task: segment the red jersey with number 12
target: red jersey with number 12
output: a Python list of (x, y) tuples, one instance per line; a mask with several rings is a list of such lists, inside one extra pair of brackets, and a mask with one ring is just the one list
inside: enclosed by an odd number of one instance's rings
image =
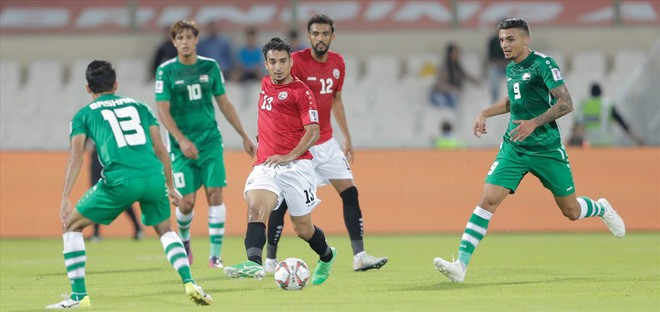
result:
[[(282, 85), (273, 84), (270, 76), (265, 76), (262, 81), (262, 89), (258, 106), (258, 138), (257, 159), (254, 165), (262, 164), (270, 155), (286, 155), (298, 145), (305, 132), (304, 126), (319, 123), (318, 114), (315, 100), (308, 86), (296, 78), (290, 83)], [(307, 151), (296, 159), (312, 159), (311, 153)]]
[(321, 144), (331, 139), (333, 135), (333, 131), (331, 121), (331, 110), (335, 94), (341, 91), (343, 86), (345, 74), (345, 65), (343, 57), (338, 53), (331, 51), (327, 51), (328, 57), (327, 62), (319, 62), (313, 59), (311, 52), (311, 47), (303, 50), (292, 53), (293, 62), (292, 74), (308, 85), (312, 91), (318, 106), (320, 133), (320, 137), (316, 144)]

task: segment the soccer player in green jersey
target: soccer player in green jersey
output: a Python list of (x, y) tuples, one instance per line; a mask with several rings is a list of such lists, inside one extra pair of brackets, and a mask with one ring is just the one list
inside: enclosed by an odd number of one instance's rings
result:
[(226, 215), (222, 191), (226, 184), (226, 174), (223, 156), (222, 137), (217, 125), (213, 103), (214, 97), (220, 110), (228, 121), (243, 139), (244, 149), (250, 156), (254, 156), (255, 147), (243, 128), (233, 105), (225, 92), (223, 75), (215, 60), (197, 55), (196, 50), (199, 30), (195, 22), (182, 20), (173, 24), (170, 29), (172, 41), (178, 52), (178, 56), (163, 63), (157, 68), (155, 91), (160, 120), (169, 132), (169, 144), (176, 188), (184, 196), (176, 210), (176, 215), (179, 234), (184, 243), (190, 264), (194, 258), (190, 246), (190, 226), (192, 222), (196, 191), (203, 185), (206, 190), (206, 195), (209, 206), (208, 221), (210, 241), (209, 267), (222, 268), (221, 251)]
[(528, 49), (529, 31), (526, 21), (516, 18), (509, 18), (499, 23), (499, 40), (506, 59), (511, 61), (506, 70), (508, 95), (479, 113), (474, 123), (473, 132), (476, 137), (486, 133), (486, 119), (493, 116), (510, 113), (510, 121), (499, 152), (486, 176), (484, 189), (480, 200), (468, 222), (460, 243), (457, 260), (450, 262), (440, 258), (434, 258), (434, 266), (454, 282), (462, 282), (465, 277), (466, 268), (475, 249), (486, 233), (490, 219), (508, 194), (513, 194), (524, 176), (529, 173), (537, 177), (547, 189), (551, 191), (558, 207), (569, 220), (576, 220), (591, 217), (600, 217), (616, 237), (623, 237), (625, 233), (625, 224), (606, 199), (602, 198), (596, 201), (584, 196), (576, 197), (574, 183), (566, 151), (561, 143), (559, 129), (555, 120), (571, 112), (573, 108), (571, 97), (564, 83), (560, 70), (553, 59), (541, 53)]
[[(86, 289), (85, 278), (86, 251), (82, 230), (93, 223), (108, 225), (131, 204), (138, 200), (142, 211), (142, 222), (148, 226), (153, 226), (159, 236), (168, 260), (181, 277), (186, 295), (197, 304), (207, 305), (212, 303), (212, 299), (194, 282), (182, 242), (170, 227), (170, 208), (168, 195), (176, 205), (182, 198), (174, 187), (171, 166), (166, 149), (161, 140), (158, 123), (147, 105), (129, 98), (114, 95), (117, 88), (116, 74), (111, 64), (105, 61), (92, 61), (86, 69), (87, 91), (92, 95), (93, 101), (78, 111), (70, 125), (70, 149), (61, 201), (60, 216), (63, 227), (63, 251), (67, 273), (72, 289), (72, 294), (61, 302), (47, 306), (47, 309), (90, 307), (91, 303)], [(102, 178), (86, 192), (73, 210), (70, 198), (70, 194), (81, 168), (87, 138), (95, 142), (100, 161), (103, 166)]]

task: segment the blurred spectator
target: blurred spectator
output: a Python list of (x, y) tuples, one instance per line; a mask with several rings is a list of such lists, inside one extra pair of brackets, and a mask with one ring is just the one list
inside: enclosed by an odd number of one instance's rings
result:
[(440, 133), (435, 139), (433, 143), (435, 148), (445, 150), (457, 149), (462, 147), (462, 145), (458, 139), (455, 135), (453, 131), (453, 125), (449, 120), (445, 120), (440, 123)]
[(460, 62), (460, 50), (458, 46), (452, 43), (447, 46), (445, 60), (440, 64), (437, 72), (436, 81), (431, 90), (431, 103), (435, 106), (442, 108), (444, 107), (454, 109), (457, 107), (464, 82), (466, 79), (478, 85), (477, 80), (466, 72)]
[(493, 103), (500, 99), (500, 86), (505, 79), (506, 71), (506, 67), (509, 61), (505, 59), (504, 54), (499, 41), (499, 31), (488, 40), (486, 68), (486, 75), (488, 83), (488, 86), (491, 97), (491, 102)]
[(257, 44), (257, 30), (253, 28), (248, 28), (246, 31), (245, 44), (239, 51), (240, 81), (256, 80), (260, 80), (263, 78), (264, 62), (261, 49)]
[[(602, 95), (602, 89), (598, 83), (592, 83), (591, 88), (591, 97), (582, 103), (579, 110), (577, 118), (577, 123), (584, 127), (584, 137), (586, 143), (592, 146), (608, 146), (612, 145), (613, 141), (612, 121), (615, 121), (624, 131), (628, 137), (638, 145), (645, 145), (644, 140), (632, 131), (612, 102), (607, 98)], [(572, 136), (577, 137), (580, 133), (575, 133), (581, 129), (574, 127), (574, 132)]]
[(572, 130), (571, 135), (568, 142), (567, 143), (568, 146), (576, 146), (586, 148), (590, 147), (588, 143), (585, 139), (585, 129), (584, 125), (578, 122), (574, 122)]
[(206, 32), (208, 35), (199, 41), (197, 47), (198, 55), (208, 57), (214, 59), (218, 64), (224, 76), (228, 76), (234, 69), (234, 58), (232, 50), (232, 44), (230, 40), (221, 34), (220, 23), (215, 21), (212, 21), (207, 24), (207, 28)]
[(155, 79), (155, 74), (157, 69), (159, 65), (168, 60), (177, 56), (177, 51), (173, 44), (172, 45), (172, 40), (170, 32), (169, 27), (165, 27), (164, 30), (164, 39), (162, 43), (158, 47), (153, 58), (151, 70), (151, 77)]
[(291, 50), (292, 53), (300, 50), (306, 49), (304, 45), (300, 43), (299, 36), (297, 30), (293, 29), (292, 29), (288, 32), (288, 36), (287, 43), (291, 46), (292, 52)]

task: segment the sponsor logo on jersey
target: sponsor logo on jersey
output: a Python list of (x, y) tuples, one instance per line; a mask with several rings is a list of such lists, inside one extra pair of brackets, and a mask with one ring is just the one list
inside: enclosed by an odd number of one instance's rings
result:
[(556, 81), (563, 80), (563, 78), (559, 69), (557, 68), (551, 68), (552, 76), (553, 74), (553, 79)]
[(283, 100), (287, 98), (288, 94), (286, 91), (283, 91), (278, 94), (278, 98), (279, 100)]
[(340, 75), (340, 73), (339, 69), (335, 68), (334, 70), (333, 68), (333, 74), (334, 78), (339, 79)]
[(163, 91), (163, 81), (157, 80), (155, 83), (155, 92), (158, 93), (162, 93)]
[(531, 78), (531, 74), (529, 73), (523, 73), (522, 78), (522, 80), (530, 80)]
[(184, 80), (177, 80), (176, 82), (175, 80), (175, 85), (177, 85), (184, 84)]
[(309, 110), (310, 121), (319, 123), (318, 122), (319, 120), (318, 115), (318, 111), (316, 110)]
[(208, 82), (209, 80), (208, 75), (200, 75), (199, 80), (201, 82)]
[(307, 77), (307, 80), (310, 81), (316, 81), (317, 79), (317, 77)]

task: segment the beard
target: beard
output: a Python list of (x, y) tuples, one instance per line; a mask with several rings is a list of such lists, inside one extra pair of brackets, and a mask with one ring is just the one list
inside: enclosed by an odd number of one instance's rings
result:
[(323, 56), (324, 55), (328, 52), (329, 48), (329, 45), (324, 45), (320, 48), (317, 44), (316, 46), (313, 46), (312, 49), (313, 50), (315, 55), (319, 56)]

